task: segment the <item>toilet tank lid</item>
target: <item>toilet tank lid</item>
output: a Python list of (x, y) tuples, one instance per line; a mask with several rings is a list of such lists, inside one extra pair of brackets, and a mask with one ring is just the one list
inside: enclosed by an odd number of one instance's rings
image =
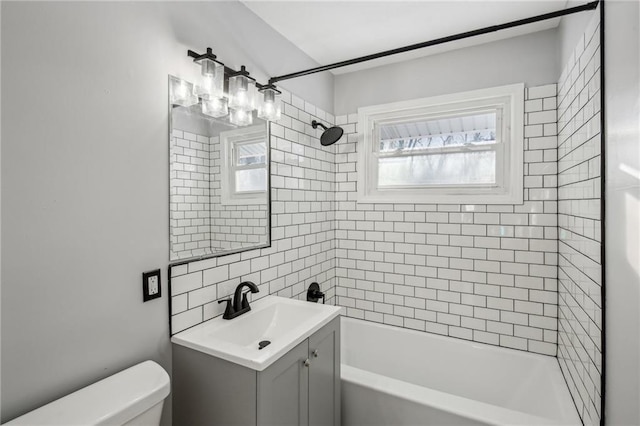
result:
[(116, 425), (123, 424), (139, 415), (165, 399), (168, 395), (170, 390), (170, 380), (168, 375), (162, 367), (153, 361), (145, 361), (97, 382), (30, 412), (3, 425), (108, 425)]

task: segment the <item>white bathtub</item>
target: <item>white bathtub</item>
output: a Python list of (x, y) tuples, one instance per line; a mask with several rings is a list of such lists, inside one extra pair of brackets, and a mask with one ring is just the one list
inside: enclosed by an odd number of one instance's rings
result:
[(551, 357), (477, 343), (342, 317), (342, 426), (369, 425), (581, 425), (556, 359)]

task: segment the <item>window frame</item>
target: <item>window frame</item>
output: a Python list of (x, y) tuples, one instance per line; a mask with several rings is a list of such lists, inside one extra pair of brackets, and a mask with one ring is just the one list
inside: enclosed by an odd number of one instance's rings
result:
[[(220, 134), (222, 165), (221, 176), (221, 203), (224, 205), (246, 205), (265, 204), (268, 200), (269, 146), (266, 139), (268, 136), (265, 131), (264, 125), (244, 127), (219, 133)], [(235, 160), (238, 145), (249, 144), (254, 143), (259, 140), (263, 140), (265, 145), (265, 161), (264, 165), (258, 166), (254, 165), (237, 167)], [(266, 177), (265, 187), (265, 191), (254, 191), (236, 192), (236, 170), (264, 169)]]
[[(462, 204), (523, 204), (524, 156), (524, 83), (510, 85), (365, 107), (358, 108), (358, 168), (357, 201), (361, 203)], [(378, 186), (378, 165), (380, 140), (379, 131), (381, 125), (426, 119), (445, 118), (495, 110), (499, 112), (496, 116), (496, 144), (494, 144), (496, 155), (496, 184), (468, 184), (462, 185), (436, 184), (401, 186), (382, 188)], [(445, 148), (441, 151), (451, 153), (468, 151), (469, 147), (463, 148)], [(485, 146), (470, 150), (489, 150)]]

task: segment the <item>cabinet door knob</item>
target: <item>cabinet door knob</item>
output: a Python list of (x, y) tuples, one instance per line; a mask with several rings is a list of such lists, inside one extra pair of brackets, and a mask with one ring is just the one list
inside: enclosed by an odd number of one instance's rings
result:
[(310, 365), (310, 360), (307, 358), (303, 363), (303, 364), (305, 367), (309, 367)]
[(316, 349), (315, 351), (314, 349), (313, 356), (317, 358), (318, 356), (318, 350)]

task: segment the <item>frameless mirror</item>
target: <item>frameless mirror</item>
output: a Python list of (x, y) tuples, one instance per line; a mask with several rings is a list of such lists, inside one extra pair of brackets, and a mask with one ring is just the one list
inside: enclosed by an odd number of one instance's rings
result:
[(269, 148), (269, 123), (257, 117), (254, 112), (242, 121), (242, 125), (232, 124), (228, 115), (218, 110), (212, 113), (214, 106), (196, 96), (193, 84), (169, 75), (170, 143), (170, 261), (177, 261), (205, 258), (270, 246)]

